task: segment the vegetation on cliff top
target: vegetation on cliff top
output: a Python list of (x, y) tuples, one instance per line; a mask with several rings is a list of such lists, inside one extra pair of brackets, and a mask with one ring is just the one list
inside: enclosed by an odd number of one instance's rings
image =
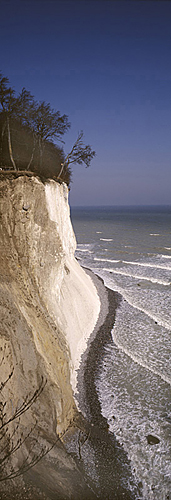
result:
[[(34, 96), (24, 88), (17, 96), (15, 91), (9, 84), (8, 78), (3, 76), (0, 71), (0, 163), (1, 169), (12, 169), (17, 172), (22, 170), (31, 171), (43, 178), (53, 178), (63, 180), (69, 185), (71, 181), (71, 164), (85, 164), (87, 168), (95, 154), (90, 145), (84, 145), (82, 130), (78, 135), (78, 137), (69, 153), (65, 155), (62, 144), (64, 144), (63, 137), (70, 127), (70, 123), (67, 115), (63, 115), (58, 111), (54, 110), (49, 103), (36, 101)], [(60, 146), (55, 143), (60, 142)]]

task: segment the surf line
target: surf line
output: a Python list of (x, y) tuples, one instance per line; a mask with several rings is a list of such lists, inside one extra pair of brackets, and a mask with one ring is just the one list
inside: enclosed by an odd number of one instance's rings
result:
[[(159, 326), (161, 326), (170, 331), (171, 330), (171, 326), (167, 321), (166, 323), (160, 319), (156, 316), (153, 315), (148, 311), (134, 303), (134, 305), (131, 301), (123, 291), (118, 289), (118, 294), (119, 292), (122, 296), (128, 303), (130, 305), (135, 309), (140, 310), (138, 311), (142, 312), (156, 323), (156, 320)], [(110, 286), (107, 287), (110, 288)]]
[(158, 284), (164, 286), (170, 286), (171, 284), (171, 282), (165, 282), (161, 280), (151, 277), (143, 276), (139, 275), (135, 275), (130, 273), (115, 269), (103, 268), (102, 268), (103, 270), (111, 273), (116, 274), (127, 277), (130, 277), (135, 279), (149, 281), (155, 284)]
[(106, 241), (110, 242), (114, 240), (113, 239), (101, 238), (99, 239), (102, 241)]
[(171, 325), (169, 322), (165, 322), (160, 319), (157, 315), (155, 316), (145, 309), (137, 304), (133, 303), (129, 297), (127, 295), (122, 287), (118, 285), (114, 285), (114, 283), (112, 287), (111, 283), (107, 283), (105, 280), (105, 277), (98, 272), (100, 270), (94, 268), (93, 271), (94, 272), (104, 280), (104, 283), (106, 287), (114, 291), (119, 293), (122, 297), (129, 305), (135, 309), (140, 310), (138, 311), (142, 312), (160, 326), (161, 326), (170, 331), (171, 329)]
[(118, 292), (127, 303), (132, 307), (142, 312), (160, 326), (161, 326), (170, 331), (171, 329), (171, 325), (169, 322), (165, 322), (160, 319), (157, 315), (155, 316), (145, 309), (137, 304), (133, 303), (129, 297), (127, 295), (122, 287), (115, 283), (112, 284), (107, 282), (103, 273), (100, 273), (100, 268), (89, 268), (96, 274), (103, 279), (104, 283), (105, 286), (115, 292)]
[[(142, 263), (135, 261), (135, 262), (123, 260), (120, 259), (120, 260), (111, 259), (103, 258), (94, 257), (94, 260), (97, 261), (105, 262), (116, 263), (122, 263), (135, 266), (139, 266), (152, 268), (157, 269), (171, 270), (171, 267), (160, 264), (158, 264)], [(171, 258), (169, 255), (168, 258)]]
[[(150, 367), (147, 363), (143, 362), (139, 356), (136, 356), (129, 351), (126, 347), (119, 343), (114, 332), (114, 327), (111, 332), (113, 341), (119, 349), (132, 359), (134, 362), (148, 370), (161, 378), (162, 380), (170, 385), (171, 385), (171, 379), (165, 375)], [(110, 345), (112, 346), (110, 347), (114, 349), (114, 346)]]

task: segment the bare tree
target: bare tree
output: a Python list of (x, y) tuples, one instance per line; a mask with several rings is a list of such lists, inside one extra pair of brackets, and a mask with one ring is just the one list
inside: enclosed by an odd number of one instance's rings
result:
[[(32, 394), (27, 395), (19, 405), (9, 414), (8, 405), (8, 401), (4, 400), (3, 395), (3, 391), (6, 385), (9, 384), (14, 372), (14, 366), (6, 379), (0, 384), (0, 465), (0, 482), (20, 476), (38, 463), (43, 456), (45, 456), (56, 443), (53, 443), (51, 447), (40, 445), (38, 440), (39, 436), (38, 431), (36, 436), (35, 431), (37, 427), (37, 420), (35, 420), (28, 430), (22, 430), (21, 419), (22, 415), (29, 410), (39, 397), (43, 390), (47, 382), (47, 380), (42, 377), (38, 387)], [(30, 438), (32, 443), (29, 447), (29, 451), (18, 468), (14, 467), (12, 464), (12, 456), (28, 442)], [(5, 344), (4, 348), (1, 352), (2, 356), (0, 363), (2, 367), (9, 355), (7, 345)]]
[(30, 130), (32, 134), (33, 138), (33, 151), (27, 168), (29, 169), (32, 161), (36, 145), (38, 146), (39, 152), (39, 160), (41, 166), (42, 162), (44, 148), (48, 141), (57, 140), (63, 142), (62, 137), (70, 127), (70, 122), (69, 124), (68, 118), (65, 114), (61, 116), (60, 112), (52, 109), (49, 103), (35, 101), (33, 96), (24, 87), (16, 100), (16, 105), (15, 109), (16, 113), (16, 118), (20, 120), (20, 124)]
[(30, 134), (32, 138), (32, 147), (29, 161), (27, 166), (26, 169), (29, 170), (33, 161), (37, 141), (34, 123), (34, 121), (36, 110), (36, 104), (34, 98), (34, 96), (28, 91), (24, 88), (23, 88), (21, 92), (16, 99), (15, 107), (14, 114), (15, 112), (15, 117), (19, 122), (20, 127), (23, 127), (27, 132), (27, 138)]
[(61, 116), (59, 111), (54, 111), (48, 102), (46, 105), (45, 101), (36, 104), (34, 120), (34, 130), (38, 141), (40, 157), (40, 165), (42, 165), (42, 160), (45, 143), (50, 140), (56, 139), (62, 142), (62, 137), (66, 131), (70, 128), (70, 124), (66, 115)]
[(78, 137), (71, 150), (66, 157), (63, 164), (62, 162), (60, 171), (58, 175), (58, 178), (60, 178), (65, 168), (68, 168), (70, 164), (82, 164), (84, 163), (88, 168), (92, 159), (95, 155), (95, 151), (91, 150), (91, 146), (87, 145), (85, 146), (82, 139), (83, 139), (83, 131), (81, 131), (78, 135)]
[(1, 144), (5, 130), (6, 126), (7, 128), (8, 140), (9, 153), (11, 162), (13, 166), (14, 170), (17, 170), (15, 162), (13, 156), (11, 140), (10, 122), (10, 118), (13, 112), (13, 107), (15, 100), (14, 96), (15, 92), (14, 91), (11, 87), (7, 87), (7, 86), (9, 82), (8, 78), (2, 76), (2, 73), (0, 73), (0, 103), (3, 117), (4, 121), (2, 129), (1, 138)]

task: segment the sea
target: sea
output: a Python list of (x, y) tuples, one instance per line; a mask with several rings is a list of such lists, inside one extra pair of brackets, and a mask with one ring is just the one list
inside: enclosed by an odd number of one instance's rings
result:
[(120, 293), (122, 297), (111, 333), (112, 342), (105, 347), (105, 353), (100, 366), (96, 382), (96, 386), (102, 414), (107, 420), (110, 430), (128, 455), (134, 479), (141, 487), (141, 495), (137, 497), (146, 500), (171, 500), (171, 206), (123, 207), (72, 207), (71, 212), (72, 222), (77, 241), (76, 257), (81, 265), (90, 269), (104, 280), (104, 284), (109, 288)]

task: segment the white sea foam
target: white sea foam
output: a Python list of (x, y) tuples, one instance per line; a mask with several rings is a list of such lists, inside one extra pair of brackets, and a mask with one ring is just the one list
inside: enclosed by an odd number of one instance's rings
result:
[[(131, 463), (133, 475), (142, 483), (143, 495), (143, 500), (167, 500), (170, 489), (171, 466), (170, 459), (170, 443), (167, 434), (168, 424), (166, 427), (166, 421), (161, 421), (160, 412), (162, 409), (169, 410), (166, 404), (169, 394), (166, 384), (155, 374), (148, 372), (147, 376), (143, 367), (133, 362), (123, 351), (119, 350), (116, 345), (108, 349), (103, 360), (103, 364), (100, 376), (97, 382), (97, 387), (103, 415), (108, 421), (110, 431), (114, 433), (117, 439), (124, 448), (127, 453)], [(157, 446), (148, 446), (146, 436), (149, 434), (153, 434), (159, 438), (160, 442)], [(125, 380), (125, 367), (129, 375)], [(134, 392), (136, 397), (132, 398)]]
[[(156, 291), (150, 290), (145, 290), (144, 297), (142, 295), (140, 287), (138, 287), (138, 294), (134, 286), (131, 290), (128, 286), (127, 289), (125, 285), (121, 284), (114, 280), (114, 276), (109, 273), (98, 268), (94, 268), (93, 271), (103, 279), (106, 286), (114, 291), (116, 291), (122, 295), (123, 297), (131, 306), (140, 311), (153, 320), (158, 322), (157, 324), (171, 331), (171, 327), (170, 308), (170, 297), (171, 296), (167, 295), (167, 300), (166, 307), (163, 313), (161, 315), (161, 305), (163, 300), (163, 296), (158, 290), (158, 294), (156, 294)], [(156, 306), (154, 310), (152, 308), (154, 299), (154, 305), (156, 302)], [(126, 277), (128, 281), (131, 277)], [(152, 292), (155, 295), (152, 298)], [(147, 308), (149, 304), (149, 309)], [(157, 301), (158, 296), (158, 303)]]
[(88, 248), (78, 248), (77, 250), (81, 252), (82, 252), (91, 253), (89, 254), (94, 253), (92, 251), (87, 249)]
[[(161, 264), (145, 262), (131, 261), (111, 259), (102, 258), (94, 257), (94, 261), (104, 262), (117, 263), (121, 262), (122, 263), (134, 266), (139, 266), (152, 268), (157, 269), (162, 269), (171, 270), (171, 267), (167, 266), (166, 265), (161, 263)], [(169, 257), (171, 258), (170, 256), (167, 257)]]
[(114, 240), (113, 239), (101, 238), (99, 239), (102, 241), (106, 241), (110, 242)]
[(103, 268), (103, 271), (111, 272), (115, 274), (126, 276), (141, 280), (150, 281), (150, 282), (166, 286), (170, 286), (171, 284), (170, 280), (169, 282), (162, 280), (157, 279), (152, 277), (145, 276), (133, 274), (128, 272), (116, 269), (113, 269)]
[(162, 269), (171, 270), (171, 267), (167, 266), (164, 266), (166, 265), (161, 263), (161, 264), (145, 262), (129, 261), (124, 260), (120, 261), (126, 264), (132, 265), (136, 266), (135, 265), (139, 266), (152, 268), (157, 269)]
[(131, 306), (126, 301), (122, 301), (119, 308), (117, 310), (115, 324), (113, 329), (113, 333), (117, 342), (122, 345), (122, 349), (124, 349), (127, 354), (136, 357), (135, 361), (140, 360), (140, 364), (144, 366), (157, 374), (165, 376), (165, 382), (167, 376), (171, 381), (171, 367), (170, 363), (171, 347), (171, 331), (159, 326), (151, 319)]
[(134, 353), (128, 348), (124, 345), (124, 347), (121, 342), (119, 342), (115, 334), (115, 328), (111, 331), (113, 340), (119, 349), (132, 359), (134, 362), (143, 367), (149, 371), (160, 377), (162, 380), (170, 385), (171, 385), (171, 377), (168, 377), (167, 374), (164, 374), (158, 370), (151, 366), (147, 363), (139, 356)]
[(158, 233), (150, 233), (150, 236), (160, 236), (160, 234)]
[[(122, 292), (121, 292), (129, 304), (135, 308), (136, 309), (142, 312), (147, 316), (156, 322), (157, 322), (157, 324), (163, 327), (164, 327), (170, 331), (171, 327), (171, 321), (169, 317), (169, 321), (168, 321), (160, 316), (160, 313), (154, 313), (147, 309), (148, 308), (143, 307), (143, 301), (141, 305), (141, 306), (137, 303), (135, 298), (134, 297), (130, 297), (126, 294), (123, 294), (123, 289)], [(147, 304), (148, 302), (148, 296), (147, 298)], [(141, 302), (141, 299), (138, 300)]]
[(81, 244), (81, 243), (77, 245), (78, 248), (83, 247), (89, 248), (92, 247), (92, 244), (88, 243)]
[[(102, 258), (94, 257), (94, 261), (108, 262), (113, 263), (117, 263), (122, 261), (114, 259), (110, 259)], [(106, 248), (105, 250), (107, 250)]]
[(89, 254), (93, 253), (92, 248), (93, 248), (93, 244), (89, 244), (85, 243), (87, 244), (77, 244), (76, 252), (91, 253)]

